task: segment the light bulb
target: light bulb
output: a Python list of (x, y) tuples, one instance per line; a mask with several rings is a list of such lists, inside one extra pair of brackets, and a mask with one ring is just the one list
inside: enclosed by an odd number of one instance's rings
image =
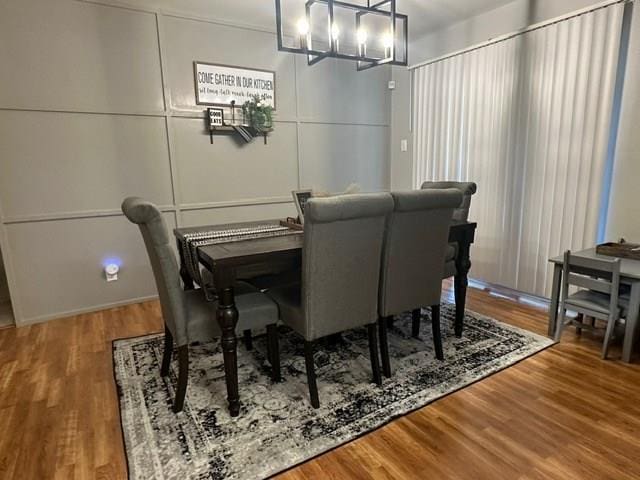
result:
[(389, 31), (382, 36), (382, 43), (385, 49), (390, 49), (393, 47), (394, 41), (393, 37)]
[(304, 18), (303, 18), (298, 21), (297, 25), (298, 31), (300, 35), (307, 35), (309, 32), (309, 25), (308, 21)]
[(362, 28), (358, 30), (357, 35), (357, 40), (359, 45), (361, 45), (366, 44), (368, 36), (368, 34), (366, 30)]
[(338, 39), (340, 35), (340, 30), (338, 25), (334, 23), (331, 30), (331, 35), (333, 39), (334, 40), (338, 40)]

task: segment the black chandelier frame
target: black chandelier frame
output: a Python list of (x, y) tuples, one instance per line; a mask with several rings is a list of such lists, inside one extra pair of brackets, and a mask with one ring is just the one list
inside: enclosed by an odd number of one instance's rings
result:
[[(337, 7), (356, 11), (355, 22), (356, 33), (360, 30), (362, 18), (366, 15), (377, 15), (389, 17), (389, 34), (393, 42), (389, 49), (389, 55), (384, 58), (367, 57), (365, 49), (358, 47), (359, 54), (351, 54), (338, 51), (338, 41), (329, 31), (329, 49), (325, 51), (312, 48), (312, 32), (310, 27), (300, 48), (284, 46), (284, 37), (282, 15), (281, 0), (275, 0), (276, 7), (277, 41), (279, 51), (306, 55), (309, 66), (316, 64), (326, 58), (335, 58), (357, 61), (357, 70), (361, 71), (387, 64), (403, 66), (408, 66), (408, 16), (396, 12), (396, 0), (382, 0), (372, 5), (371, 0), (367, 0), (367, 5), (359, 5), (337, 0), (307, 0), (305, 7), (306, 23), (311, 26), (311, 7), (315, 4), (322, 4), (327, 5), (329, 29), (334, 25), (334, 9)], [(398, 60), (396, 54), (397, 50), (395, 42), (397, 30), (397, 19), (402, 21), (403, 60)], [(388, 10), (383, 10), (388, 5)]]

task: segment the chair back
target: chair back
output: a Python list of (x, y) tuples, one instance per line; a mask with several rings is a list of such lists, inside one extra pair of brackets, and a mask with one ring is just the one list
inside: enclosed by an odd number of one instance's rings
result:
[(470, 182), (457, 182), (449, 181), (431, 182), (427, 181), (422, 184), (422, 189), (446, 189), (455, 188), (461, 191), (463, 195), (461, 203), (454, 211), (453, 216), (453, 220), (463, 222), (468, 221), (469, 213), (471, 202), (471, 197), (476, 193), (477, 189), (476, 183)]
[(186, 323), (186, 308), (183, 289), (181, 283), (177, 261), (170, 243), (167, 227), (161, 212), (154, 204), (138, 197), (128, 197), (122, 204), (122, 211), (129, 220), (139, 226), (151, 264), (160, 300), (163, 315), (165, 323), (171, 332), (178, 346), (188, 344), (188, 339)]
[(609, 312), (610, 316), (615, 316), (618, 309), (620, 278), (620, 258), (610, 259), (587, 258), (573, 255), (568, 249), (564, 254), (563, 271), (562, 298), (567, 299), (569, 294), (569, 290), (571, 286), (587, 289), (596, 292), (609, 295), (610, 299)]
[(461, 203), (462, 193), (457, 189), (422, 190), (392, 193), (394, 201), (394, 211), (388, 218), (384, 244), (379, 301), (379, 314), (384, 317), (398, 314), (408, 310), (440, 304), (441, 288), (450, 226), (454, 209)]
[(393, 209), (393, 200), (389, 193), (355, 194), (323, 198), (310, 198), (305, 209), (305, 225), (302, 266), (302, 305), (305, 326), (303, 334), (306, 340), (311, 341), (336, 333), (375, 322), (377, 318), (377, 305), (380, 265), (386, 217)]

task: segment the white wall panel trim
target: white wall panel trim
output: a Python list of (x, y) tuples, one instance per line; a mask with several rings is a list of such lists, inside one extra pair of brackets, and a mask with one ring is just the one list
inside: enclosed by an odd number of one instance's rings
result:
[(215, 202), (211, 202), (188, 204), (181, 205), (180, 209), (183, 211), (198, 210), (245, 206), (294, 203), (291, 196), (287, 196), (285, 197), (273, 197), (259, 198), (246, 200)]
[[(107, 209), (105, 210), (94, 210), (75, 212), (64, 212), (52, 214), (34, 215), (7, 217), (3, 219), (3, 223), (7, 225), (36, 222), (57, 221), (77, 219), (95, 218), (100, 217), (107, 217), (122, 216), (123, 214), (120, 209)], [(163, 212), (172, 212), (176, 210), (176, 206), (167, 205), (157, 207)]]
[(264, 33), (276, 34), (275, 28), (265, 28), (257, 25), (247, 24), (240, 22), (234, 22), (218, 18), (205, 16), (186, 14), (177, 10), (162, 8), (154, 8), (144, 7), (131, 2), (115, 0), (73, 0), (80, 3), (98, 5), (124, 9), (139, 12), (160, 14), (164, 16), (207, 23)]

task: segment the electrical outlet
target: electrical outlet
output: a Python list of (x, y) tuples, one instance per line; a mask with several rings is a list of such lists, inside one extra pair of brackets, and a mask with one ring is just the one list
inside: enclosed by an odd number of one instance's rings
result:
[(401, 152), (407, 152), (408, 150), (408, 143), (407, 139), (402, 139), (401, 142)]
[(392, 80), (388, 82), (388, 86), (389, 90), (394, 90), (396, 87), (396, 82)]

